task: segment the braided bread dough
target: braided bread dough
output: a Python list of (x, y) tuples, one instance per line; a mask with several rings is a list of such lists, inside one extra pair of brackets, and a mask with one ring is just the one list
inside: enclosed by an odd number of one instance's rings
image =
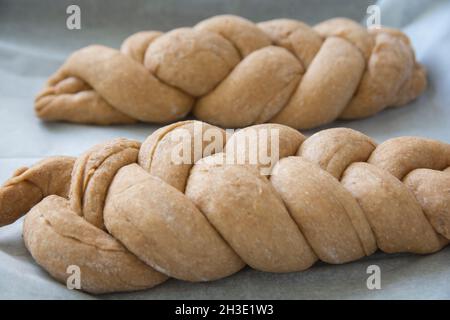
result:
[[(135, 290), (153, 287), (170, 277), (190, 281), (208, 281), (225, 277), (237, 272), (246, 265), (259, 270), (271, 272), (288, 272), (306, 270), (318, 260), (333, 264), (346, 263), (374, 253), (378, 249), (388, 253), (405, 252), (424, 254), (440, 250), (450, 240), (450, 144), (418, 137), (402, 137), (389, 140), (379, 145), (363, 134), (352, 129), (338, 128), (321, 131), (306, 139), (297, 130), (278, 124), (262, 124), (242, 129), (229, 138), (221, 128), (196, 121), (186, 121), (165, 126), (154, 133), (143, 143), (120, 138), (96, 146), (74, 161), (69, 158), (52, 158), (19, 172), (0, 189), (0, 225), (11, 223), (32, 207), (26, 216), (23, 230), (25, 244), (36, 261), (58, 280), (64, 282), (68, 276), (66, 270), (69, 265), (80, 266), (82, 290), (95, 293)], [(261, 175), (260, 169), (268, 164), (250, 161), (253, 150), (240, 136), (251, 130), (260, 132), (279, 129), (279, 161), (270, 166), (271, 176)], [(183, 130), (189, 132), (192, 145), (200, 137), (200, 155), (191, 149), (190, 158), (194, 164), (174, 164), (168, 157), (177, 146), (173, 138)], [(230, 154), (246, 160), (241, 164), (222, 161)], [(216, 140), (209, 156), (203, 156), (212, 140)], [(215, 138), (205, 135), (211, 129)], [(204, 129), (199, 136), (196, 125)]]
[(37, 163), (31, 168), (24, 167), (16, 170), (11, 178), (5, 182), (0, 190), (0, 201), (2, 214), (0, 216), (0, 226), (9, 224), (17, 220), (18, 216), (28, 211), (45, 197), (51, 195), (57, 195), (63, 197), (67, 197), (69, 189), (69, 185), (72, 169), (76, 158), (68, 157), (51, 157)]
[(176, 121), (192, 111), (198, 119), (223, 127), (242, 127), (265, 122), (279, 123), (299, 129), (313, 128), (330, 122), (338, 118), (353, 119), (370, 116), (385, 108), (403, 105), (419, 96), (426, 87), (425, 69), (415, 61), (414, 52), (406, 35), (397, 30), (384, 28), (367, 30), (356, 22), (341, 18), (325, 21), (312, 28), (299, 21), (280, 19), (255, 24), (241, 17), (226, 15), (204, 20), (192, 28), (179, 28), (166, 33), (150, 31), (136, 33), (124, 41), (120, 51), (97, 44), (75, 51), (49, 80), (46, 87), (36, 98), (35, 110), (40, 118), (51, 121), (61, 120), (73, 122), (101, 124), (132, 123), (136, 121), (164, 123)]

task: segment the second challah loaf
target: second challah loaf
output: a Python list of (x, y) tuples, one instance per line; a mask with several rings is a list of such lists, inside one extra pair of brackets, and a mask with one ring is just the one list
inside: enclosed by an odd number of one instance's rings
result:
[(57, 72), (50, 78), (46, 87), (36, 99), (35, 110), (40, 118), (51, 121), (63, 120), (73, 122), (100, 124), (132, 123), (136, 121), (163, 123), (179, 120), (192, 111), (198, 119), (223, 127), (242, 127), (265, 122), (279, 123), (299, 129), (313, 128), (330, 122), (338, 118), (353, 119), (370, 116), (385, 108), (403, 105), (419, 96), (426, 87), (425, 69), (415, 61), (414, 52), (406, 35), (397, 30), (384, 28), (368, 30), (356, 22), (341, 18), (329, 20), (312, 27), (296, 20), (280, 19), (255, 24), (238, 16), (216, 16), (201, 22), (192, 28), (179, 28), (166, 33), (152, 31), (140, 32), (131, 36), (123, 43), (120, 51), (99, 45), (90, 46), (74, 52)]

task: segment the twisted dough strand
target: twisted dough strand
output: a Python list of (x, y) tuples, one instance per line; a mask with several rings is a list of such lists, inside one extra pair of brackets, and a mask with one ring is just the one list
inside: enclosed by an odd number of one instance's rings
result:
[[(184, 121), (165, 126), (154, 133), (142, 144), (125, 139), (119, 139), (95, 146), (75, 161), (69, 158), (52, 158), (25, 170), (21, 170), (0, 189), (0, 221), (2, 225), (13, 222), (34, 205), (26, 216), (24, 226), (24, 241), (35, 260), (57, 279), (64, 282), (68, 276), (66, 271), (69, 264), (81, 267), (83, 290), (95, 293), (135, 290), (153, 287), (170, 277), (190, 281), (207, 281), (222, 278), (237, 272), (247, 264), (258, 270), (273, 272), (288, 272), (308, 269), (319, 259), (328, 263), (337, 264), (353, 261), (373, 253), (378, 249), (390, 253), (398, 252), (431, 253), (444, 247), (450, 238), (450, 145), (437, 141), (413, 137), (394, 138), (379, 145), (363, 134), (350, 129), (338, 128), (321, 131), (306, 139), (297, 130), (278, 124), (262, 124), (246, 128), (228, 137), (222, 129), (196, 121)], [(250, 162), (255, 151), (244, 137), (251, 131), (260, 132), (263, 140), (257, 140), (258, 147), (269, 145), (269, 153), (278, 153), (281, 159), (272, 166), (259, 158), (257, 163)], [(176, 164), (170, 158), (184, 134), (188, 136), (191, 148), (185, 149), (191, 163)], [(22, 191), (38, 185), (36, 177), (41, 177), (41, 184), (54, 185), (41, 195)], [(278, 129), (278, 148), (273, 150), (272, 137), (262, 133)], [(223, 161), (229, 155), (233, 160), (244, 159), (243, 164)], [(261, 169), (267, 167), (271, 176), (261, 176)], [(66, 174), (73, 167), (71, 179)]]
[(341, 18), (325, 21), (312, 28), (301, 22), (287, 19), (280, 19), (255, 24), (241, 17), (226, 15), (204, 20), (192, 28), (179, 28), (166, 33), (151, 31), (134, 34), (124, 41), (120, 51), (97, 45), (87, 47), (73, 53), (58, 71), (50, 78), (46, 87), (37, 97), (35, 107), (38, 116), (45, 120), (62, 120), (74, 122), (104, 124), (130, 123), (138, 121), (165, 123), (184, 118), (191, 110), (198, 119), (223, 127), (243, 127), (258, 123), (270, 122), (283, 124), (299, 129), (313, 128), (339, 118), (352, 119), (370, 116), (389, 106), (403, 105), (419, 96), (426, 87), (425, 70), (415, 59), (413, 50), (407, 36), (396, 30), (384, 28), (367, 30), (356, 22)]

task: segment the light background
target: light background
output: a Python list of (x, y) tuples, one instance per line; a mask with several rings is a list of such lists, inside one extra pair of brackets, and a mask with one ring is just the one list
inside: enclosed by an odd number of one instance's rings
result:
[[(152, 29), (166, 31), (176, 27), (189, 26), (215, 14), (232, 13), (257, 21), (283, 17), (295, 18), (312, 24), (337, 16), (346, 16), (360, 21), (364, 18), (367, 6), (374, 1), (333, 0), (275, 1), (270, 0), (230, 1), (207, 0), (109, 1), (46, 1), (0, 0), (0, 182), (6, 180), (16, 167), (31, 164), (48, 155), (78, 155), (94, 144), (111, 138), (124, 137), (142, 140), (159, 126), (148, 124), (126, 126), (102, 127), (57, 123), (45, 124), (35, 117), (33, 109), (34, 96), (43, 86), (49, 75), (57, 69), (70, 52), (88, 44), (96, 43), (118, 47), (123, 39), (133, 32)], [(429, 256), (378, 254), (354, 263), (338, 266), (319, 264), (306, 272), (280, 275), (259, 272), (247, 269), (229, 278), (209, 283), (193, 284), (172, 280), (154, 289), (142, 292), (104, 296), (102, 298), (163, 298), (167, 299), (224, 298), (244, 299), (273, 298), (301, 299), (328, 298), (450, 298), (450, 248)], [(383, 24), (403, 28), (412, 39), (418, 58), (428, 69), (430, 85), (426, 93), (420, 98), (404, 108), (388, 110), (368, 119), (349, 122), (337, 122), (329, 126), (347, 126), (361, 131), (380, 141), (401, 135), (418, 135), (450, 142), (450, 66), (449, 62), (450, 42), (450, 1), (402, 0), (381, 1)], [(33, 262), (21, 241), (21, 220), (0, 230), (0, 298), (96, 298), (79, 292), (69, 291), (53, 280)], [(366, 267), (371, 264), (378, 264), (382, 271), (382, 291), (369, 291), (366, 287)], [(82, 29), (78, 31), (66, 30), (66, 7), (70, 4), (77, 4), (81, 7)], [(315, 131), (303, 132), (308, 135)]]

